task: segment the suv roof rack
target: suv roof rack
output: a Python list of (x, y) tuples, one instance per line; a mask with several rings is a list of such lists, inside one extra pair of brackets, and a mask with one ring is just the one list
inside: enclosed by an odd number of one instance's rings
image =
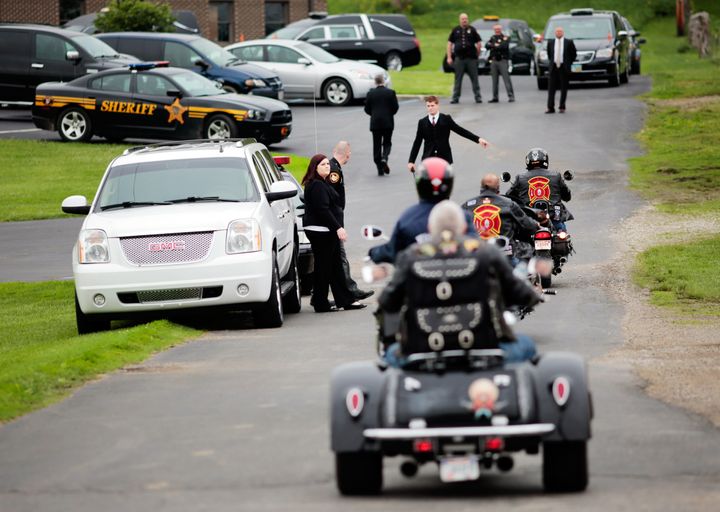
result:
[(136, 146), (128, 148), (122, 153), (124, 156), (142, 151), (152, 151), (165, 149), (174, 147), (191, 146), (196, 147), (200, 145), (208, 144), (212, 146), (216, 146), (225, 143), (234, 143), (236, 147), (241, 147), (258, 142), (255, 138), (226, 138), (224, 139), (199, 139), (172, 141)]
[(586, 15), (593, 15), (594, 13), (594, 9), (592, 8), (576, 8), (570, 10), (570, 14), (573, 16)]

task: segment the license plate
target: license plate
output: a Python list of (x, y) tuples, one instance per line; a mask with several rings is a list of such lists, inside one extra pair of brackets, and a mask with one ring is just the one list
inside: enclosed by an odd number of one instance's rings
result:
[(582, 71), (582, 64), (572, 64), (571, 67), (571, 72), (578, 72)]
[(477, 458), (473, 456), (468, 456), (464, 457), (449, 457), (440, 459), (440, 477), (443, 482), (454, 482), (474, 480), (478, 479), (480, 475), (480, 470)]
[(280, 90), (278, 93), (278, 100), (283, 100), (284, 98), (284, 90)]
[(536, 240), (535, 243), (535, 250), (551, 250), (551, 240)]

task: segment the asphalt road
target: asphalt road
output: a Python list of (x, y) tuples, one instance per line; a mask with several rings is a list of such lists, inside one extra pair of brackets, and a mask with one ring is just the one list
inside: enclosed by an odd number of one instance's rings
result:
[[(719, 510), (720, 501), (720, 435), (706, 420), (646, 397), (629, 368), (603, 362), (602, 356), (622, 344), (623, 308), (604, 283), (607, 262), (623, 251), (608, 236), (641, 202), (626, 190), (627, 158), (640, 153), (632, 134), (642, 127), (643, 105), (633, 97), (649, 89), (649, 79), (635, 76), (628, 87), (577, 87), (570, 90), (567, 114), (544, 115), (544, 97), (530, 77), (513, 77), (517, 102), (507, 103), (475, 105), (466, 89), (459, 105), (442, 104), (442, 110), (492, 143), (487, 150), (454, 136), (456, 183), (453, 198), (460, 201), (477, 193), (483, 173), (521, 170), (526, 150), (537, 145), (549, 150), (552, 169), (574, 169), (571, 231), (577, 252), (555, 282), (559, 294), (518, 326), (535, 337), (540, 350), (578, 351), (588, 362), (596, 414), (590, 446), (590, 487), (578, 495), (546, 495), (542, 493), (540, 457), (522, 456), (511, 474), (490, 473), (477, 482), (459, 485), (440, 484), (435, 467), (425, 466), (413, 481), (399, 476), (397, 459), (385, 459), (385, 495), (366, 499), (344, 499), (336, 493), (328, 430), (328, 387), (330, 370), (342, 362), (373, 358), (373, 321), (370, 309), (319, 315), (306, 308), (277, 330), (252, 330), (241, 319), (219, 324), (200, 339), (158, 355), (141, 365), (114, 373), (84, 387), (67, 400), (0, 427), (0, 511), (246, 510), (250, 511), (421, 510), (587, 510)], [(307, 105), (295, 107), (292, 138), (276, 149), (301, 154), (328, 153), (336, 139), (351, 140), (353, 158), (347, 166), (349, 253), (356, 275), (369, 244), (360, 239), (359, 226), (373, 222), (389, 229), (401, 211), (415, 200), (413, 185), (405, 167), (417, 120), (425, 113), (422, 102), (406, 98), (397, 114), (390, 176), (378, 178), (371, 160), (371, 141), (362, 107), (335, 108)], [(0, 224), (0, 279), (57, 279), (70, 275), (68, 254), (77, 232), (78, 220), (60, 220), (43, 223)], [(7, 129), (28, 130), (27, 121), (8, 121), (10, 113), (0, 112), (0, 136), (57, 138), (44, 132), (7, 133)], [(51, 253), (29, 260), (34, 241), (52, 235)], [(484, 99), (489, 99), (489, 77), (480, 78)]]

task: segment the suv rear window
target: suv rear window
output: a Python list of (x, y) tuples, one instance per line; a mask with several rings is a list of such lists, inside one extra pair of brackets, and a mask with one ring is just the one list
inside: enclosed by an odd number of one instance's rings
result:
[(190, 197), (215, 197), (243, 202), (256, 202), (260, 200), (258, 191), (248, 168), (246, 160), (242, 158), (202, 158), (198, 159), (172, 160), (115, 166), (110, 171), (99, 195), (98, 208), (128, 202), (162, 202), (178, 200)]

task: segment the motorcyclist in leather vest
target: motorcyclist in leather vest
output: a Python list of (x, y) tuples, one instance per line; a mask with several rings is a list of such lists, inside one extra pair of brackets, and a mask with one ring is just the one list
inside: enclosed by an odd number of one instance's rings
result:
[(541, 297), (524, 281), (515, 276), (508, 261), (495, 247), (464, 235), (467, 229), (464, 213), (458, 205), (449, 201), (442, 201), (432, 210), (428, 222), (430, 241), (413, 245), (397, 256), (395, 275), (379, 297), (379, 304), (383, 311), (403, 313), (400, 342), (390, 346), (386, 352), (386, 359), (391, 366), (402, 366), (402, 357), (410, 354), (457, 349), (503, 348), (507, 362), (514, 362), (529, 359), (535, 354), (535, 345), (528, 336), (515, 336), (503, 317), (506, 306), (531, 306), (541, 301)]
[(543, 148), (532, 148), (528, 153), (525, 160), (527, 172), (521, 174), (516, 177), (506, 195), (511, 199), (522, 206), (532, 207), (539, 201), (546, 201), (550, 206), (550, 218), (556, 231), (566, 231), (565, 222), (574, 218), (562, 201), (571, 201), (571, 192), (560, 173), (549, 171), (549, 155)]
[(480, 195), (464, 202), (461, 206), (473, 215), (473, 227), (482, 240), (488, 240), (500, 236), (506, 237), (512, 242), (514, 265), (517, 261), (532, 258), (533, 249), (530, 243), (531, 237), (540, 226), (538, 222), (527, 216), (520, 206), (510, 199), (500, 194), (500, 178), (494, 174), (488, 174), (482, 178)]

